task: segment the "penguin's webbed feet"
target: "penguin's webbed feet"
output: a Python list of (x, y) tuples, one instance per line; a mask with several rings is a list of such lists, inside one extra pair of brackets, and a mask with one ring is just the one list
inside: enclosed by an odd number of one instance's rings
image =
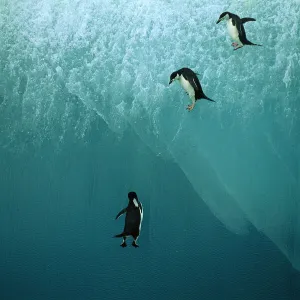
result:
[(243, 47), (244, 46), (237, 43), (232, 43), (232, 46), (235, 48), (232, 50), (236, 50)]
[(120, 245), (120, 246), (124, 248), (128, 246), (127, 245), (125, 241)]
[(243, 47), (244, 46), (238, 46), (233, 49), (234, 51), (239, 49)]
[(133, 241), (132, 244), (133, 247), (138, 248), (139, 247), (138, 243), (137, 245), (135, 241)]
[(193, 105), (188, 105), (187, 108), (188, 111), (190, 111), (194, 109), (194, 105), (192, 104)]

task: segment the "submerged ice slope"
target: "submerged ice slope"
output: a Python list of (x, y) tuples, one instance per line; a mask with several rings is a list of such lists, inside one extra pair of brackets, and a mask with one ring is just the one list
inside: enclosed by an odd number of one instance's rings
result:
[[(65, 132), (72, 129), (82, 138), (95, 114), (105, 120), (111, 130), (120, 134), (130, 127), (156, 153), (177, 163), (190, 181), (197, 192), (221, 221), (231, 230), (238, 233), (246, 232), (249, 222), (269, 237), (285, 254), (296, 267), (300, 269), (300, 206), (300, 151), (299, 32), (300, 3), (296, 0), (287, 3), (276, 1), (267, 4), (263, 1), (185, 1), (129, 1), (125, 0), (63, 1), (4, 0), (0, 5), (0, 80), (1, 146), (21, 148), (26, 143), (38, 144), (50, 136), (63, 142)], [(178, 85), (168, 86), (169, 74), (185, 65), (198, 72), (205, 93), (217, 102), (199, 101), (191, 114), (185, 110), (189, 100)], [(265, 47), (247, 47), (233, 52), (223, 24), (215, 24), (220, 13), (225, 10), (233, 11), (243, 17), (254, 17), (258, 21), (245, 24), (249, 41), (260, 43)], [(84, 110), (78, 110), (78, 103), (84, 104)]]

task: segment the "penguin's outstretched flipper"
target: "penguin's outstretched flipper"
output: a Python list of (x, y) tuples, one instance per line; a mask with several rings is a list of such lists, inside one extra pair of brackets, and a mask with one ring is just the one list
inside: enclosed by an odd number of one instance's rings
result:
[(252, 18), (241, 18), (241, 20), (243, 24), (250, 21), (256, 21), (256, 19)]
[(124, 237), (125, 235), (124, 231), (123, 233), (113, 236), (116, 238)]
[(117, 220), (122, 214), (126, 213), (127, 208), (125, 208), (119, 212), (115, 219)]

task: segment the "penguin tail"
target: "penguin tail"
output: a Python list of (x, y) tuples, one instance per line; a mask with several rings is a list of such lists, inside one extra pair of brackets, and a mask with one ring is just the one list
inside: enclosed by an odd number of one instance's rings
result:
[(214, 100), (210, 98), (205, 95), (203, 95), (203, 99), (205, 99), (212, 102), (216, 102)]
[(115, 235), (114, 237), (117, 238), (124, 237), (125, 236), (124, 231), (123, 233)]
[(262, 45), (253, 43), (249, 41), (248, 41), (244, 44), (254, 46), (264, 46)]

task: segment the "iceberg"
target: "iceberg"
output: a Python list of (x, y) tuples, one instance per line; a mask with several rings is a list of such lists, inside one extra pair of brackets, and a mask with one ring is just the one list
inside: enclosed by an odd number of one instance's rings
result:
[[(122, 0), (40, 0), (3, 0), (0, 5), (0, 144), (2, 148), (19, 153), (29, 147), (37, 147), (52, 138), (58, 145), (65, 142), (69, 132), (73, 132), (76, 138), (84, 140), (94, 118), (101, 118), (113, 134), (126, 138), (125, 132), (133, 132), (155, 154), (178, 165), (195, 190), (217, 218), (230, 230), (238, 234), (246, 234), (252, 225), (274, 242), (295, 267), (300, 271), (300, 80), (299, 24), (300, 4), (299, 0), (263, 2), (259, 1), (202, 1)], [(199, 101), (191, 113), (184, 109), (190, 100), (178, 84), (168, 85), (169, 76), (173, 71), (186, 66), (198, 72), (203, 90), (217, 102)], [(231, 11), (245, 17), (253, 17), (258, 21), (245, 24), (250, 41), (261, 43), (263, 47), (245, 47), (234, 52), (224, 24), (215, 24), (220, 13), (226, 10)]]

